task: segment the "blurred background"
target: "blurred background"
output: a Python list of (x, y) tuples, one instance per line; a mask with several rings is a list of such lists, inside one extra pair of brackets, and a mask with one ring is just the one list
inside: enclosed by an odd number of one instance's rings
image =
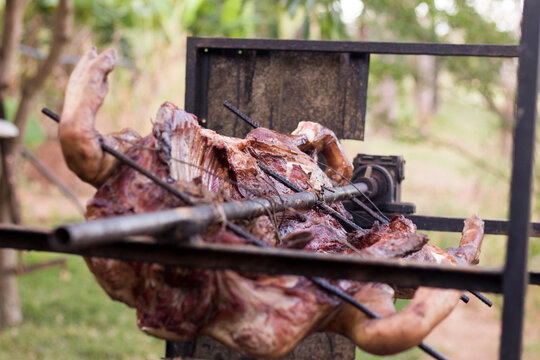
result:
[[(79, 180), (65, 167), (57, 139), (57, 125), (39, 113), (43, 105), (61, 113), (65, 84), (82, 52), (95, 45), (99, 51), (114, 47), (120, 58), (114, 72), (109, 75), (110, 91), (97, 118), (97, 130), (106, 133), (130, 126), (142, 134), (150, 132), (152, 119), (161, 103), (168, 100), (182, 107), (184, 99), (186, 37), (191, 35), (265, 38), (508, 44), (518, 44), (522, 3), (516, 0), (318, 0), (283, 0), (271, 1), (237, 0), (132, 1), (112, 0), (57, 0), (7, 1), (0, 4), (0, 13), (4, 20), (0, 61), (0, 94), (7, 120), (14, 121), (22, 131), (21, 143), (7, 150), (13, 156), (14, 184), (21, 215), (18, 221), (27, 226), (49, 227), (84, 218), (77, 202), (84, 205), (93, 193), (93, 188)], [(383, 55), (371, 55), (365, 141), (345, 140), (344, 145), (352, 159), (357, 153), (403, 155), (406, 161), (405, 179), (402, 185), (402, 200), (415, 203), (419, 214), (467, 217), (477, 212), (483, 218), (507, 218), (517, 60), (503, 59)], [(67, 256), (64, 265), (17, 276), (15, 287), (21, 315), (4, 323), (0, 333), (0, 359), (157, 359), (164, 355), (164, 342), (145, 335), (136, 328), (134, 310), (110, 300), (97, 285), (81, 258)], [(498, 359), (502, 299), (491, 294), (496, 304), (490, 309), (473, 298), (469, 304), (462, 304), (425, 340), (449, 357), (457, 359)], [(524, 359), (537, 359), (540, 353), (540, 325), (535, 321), (540, 315), (540, 288), (529, 287), (527, 300)], [(506, 237), (486, 235), (480, 265), (503, 265)], [(57, 259), (57, 254), (21, 253), (14, 260), (19, 268)], [(28, 160), (36, 157), (73, 195), (68, 198)], [(444, 248), (458, 244), (459, 234), (428, 233), (432, 242)], [(533, 220), (540, 221), (540, 161), (536, 162)], [(530, 240), (529, 267), (540, 268), (540, 242)], [(426, 356), (416, 349), (391, 358), (400, 359), (422, 359)], [(357, 359), (377, 358), (358, 350)]]

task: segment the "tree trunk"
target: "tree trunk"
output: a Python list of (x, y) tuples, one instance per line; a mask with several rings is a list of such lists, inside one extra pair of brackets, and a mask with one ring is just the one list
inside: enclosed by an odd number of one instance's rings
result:
[(397, 122), (398, 114), (398, 108), (397, 104), (398, 94), (398, 87), (395, 80), (390, 76), (386, 75), (381, 80), (376, 90), (377, 101), (372, 108), (373, 117), (384, 123), (391, 124)]
[[(15, 66), (23, 28), (23, 17), (26, 0), (6, 0), (2, 40), (2, 47), (0, 51), (0, 99), (3, 99), (8, 89), (9, 80), (15, 72)], [(15, 275), (0, 276), (0, 329), (6, 326), (13, 326), (19, 324), (22, 320), (22, 312), (20, 307), (19, 296)], [(7, 170), (10, 165), (6, 155), (6, 140), (0, 139), (1, 144), (0, 153), (1, 160), (0, 169), (0, 223), (12, 223), (18, 221), (18, 213), (14, 206), (14, 194), (11, 185), (12, 178)], [(9, 249), (0, 249), (0, 270), (16, 267), (17, 258), (16, 251)], [(2, 102), (0, 111), (1, 118), (5, 118), (4, 110)]]
[(8, 87), (9, 79), (15, 72), (15, 66), (23, 28), (23, 21), (24, 9), (28, 0), (6, 0), (3, 29), (2, 44), (0, 51), (0, 96), (3, 98)]
[(438, 103), (437, 81), (438, 75), (438, 70), (435, 56), (420, 55), (416, 57), (416, 72), (415, 95), (415, 99), (420, 127), (422, 131), (428, 133), (431, 121), (437, 111)]
[(13, 157), (16, 165), (18, 162), (19, 154), (23, 136), (25, 132), (27, 121), (34, 104), (37, 96), (41, 92), (46, 80), (60, 59), (61, 53), (65, 46), (69, 42), (72, 32), (73, 8), (72, 0), (60, 0), (57, 10), (56, 21), (56, 26), (53, 32), (53, 39), (47, 56), (37, 69), (36, 74), (23, 85), (22, 94), (20, 102), (15, 116), (14, 123), (19, 129), (21, 135), (13, 141), (8, 149), (8, 154)]
[[(13, 185), (13, 178), (11, 170), (11, 165), (5, 153), (5, 140), (0, 139), (0, 155), (1, 159), (0, 174), (0, 223), (20, 223), (20, 217), (15, 196)], [(22, 313), (20, 305), (18, 289), (15, 274), (0, 276), (0, 329), (6, 326), (12, 326), (20, 324), (22, 320)], [(9, 249), (0, 249), (0, 274), (3, 270), (14, 269), (17, 265), (17, 254), (15, 250)]]
[[(1, 309), (0, 318), (0, 329), (6, 326), (14, 326), (20, 324), (22, 321), (22, 311), (20, 306), (20, 302), (15, 273), (7, 275), (0, 276), (0, 299)], [(14, 269), (17, 265), (17, 254), (15, 250), (9, 249), (0, 249), (0, 270)]]

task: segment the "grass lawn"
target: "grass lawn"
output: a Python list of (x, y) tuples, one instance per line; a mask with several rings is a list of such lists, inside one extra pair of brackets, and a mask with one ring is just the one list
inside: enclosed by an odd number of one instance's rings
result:
[[(6, 329), (0, 336), (0, 359), (48, 359), (52, 360), (71, 359), (157, 359), (164, 355), (165, 342), (146, 335), (137, 328), (135, 311), (120, 303), (112, 301), (99, 286), (87, 268), (82, 258), (75, 256), (67, 256), (67, 269), (55, 267), (19, 277), (19, 285), (25, 323), (16, 328)], [(59, 255), (36, 253), (26, 253), (24, 263), (32, 263), (59, 257)]]

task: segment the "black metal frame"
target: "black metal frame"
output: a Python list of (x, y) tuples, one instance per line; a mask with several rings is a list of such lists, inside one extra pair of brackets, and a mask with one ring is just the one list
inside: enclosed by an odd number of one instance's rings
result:
[(510, 207), (510, 223), (507, 247), (505, 270), (503, 276), (503, 290), (504, 298), (500, 355), (500, 359), (521, 358), (524, 307), (527, 279), (528, 241), (530, 230), (530, 212), (532, 189), (532, 179), (534, 167), (534, 159), (538, 84), (538, 64), (540, 33), (540, 2), (532, 0), (525, 0), (522, 20), (518, 75), (518, 82), (515, 115), (516, 121), (514, 131)]
[[(522, 33), (519, 45), (452, 44), (416, 43), (328, 41), (279, 40), (269, 39), (189, 38), (187, 39), (186, 88), (185, 108), (198, 115), (205, 90), (204, 85), (208, 79), (208, 64), (200, 54), (211, 49), (305, 51), (416, 55), (496, 57), (515, 57), (519, 58), (518, 83), (516, 102), (516, 123), (514, 131), (510, 208), (506, 262), (504, 268), (490, 269), (483, 267), (472, 272), (453, 274), (451, 269), (422, 269), (427, 276), (420, 276), (413, 265), (400, 266), (398, 278), (412, 280), (417, 285), (465, 288), (503, 293), (504, 299), (500, 359), (517, 359), (521, 357), (525, 291), (529, 276), (527, 270), (528, 240), (531, 228), (530, 217), (534, 155), (538, 66), (538, 45), (540, 37), (540, 2), (533, 0), (525, 0), (521, 27)], [(387, 281), (398, 281), (393, 276), (397, 274), (381, 260), (372, 264)], [(325, 271), (331, 272), (335, 269), (341, 276), (348, 272), (344, 268), (325, 267)], [(531, 283), (540, 283), (538, 272), (532, 272)], [(354, 265), (365, 269), (366, 261)], [(316, 271), (314, 266), (309, 273)], [(269, 250), (256, 250), (264, 252)]]
[(231, 246), (213, 244), (169, 243), (161, 244), (129, 241), (89, 247), (56, 247), (48, 240), (51, 234), (49, 230), (14, 227), (2, 228), (2, 246), (16, 249), (66, 253), (84, 256), (112, 258), (129, 261), (148, 262), (156, 262), (164, 265), (190, 267), (201, 267), (273, 274), (295, 274), (309, 276), (323, 276), (327, 278), (348, 279), (363, 281), (376, 281), (394, 284), (401, 287), (416, 287), (420, 285), (443, 288), (472, 289), (500, 294), (502, 287), (501, 279), (504, 270), (499, 267), (443, 266), (426, 263), (409, 263), (397, 260), (374, 260), (342, 255), (317, 254), (294, 250), (267, 248)]
[(262, 50), (314, 52), (324, 52), (376, 54), (425, 55), (448, 56), (510, 57), (518, 57), (520, 53), (520, 47), (515, 45), (458, 44), (418, 43), (374, 42), (332, 41), (289, 40), (267, 39), (212, 38), (200, 37), (188, 37), (187, 44), (185, 109), (201, 117), (205, 118), (206, 94), (210, 68), (209, 57), (204, 56), (206, 52), (214, 50)]

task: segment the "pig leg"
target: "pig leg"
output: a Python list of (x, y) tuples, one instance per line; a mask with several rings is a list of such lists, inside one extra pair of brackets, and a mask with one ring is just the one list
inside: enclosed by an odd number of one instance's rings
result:
[[(383, 286), (365, 286), (355, 294), (355, 299), (378, 308), (372, 308), (381, 315), (383, 319), (369, 319), (366, 315), (349, 305), (345, 305), (329, 329), (340, 333), (348, 337), (361, 348), (369, 352), (380, 355), (392, 354), (403, 351), (419, 344), (425, 336), (451, 312), (458, 302), (461, 292), (457, 290), (448, 290), (420, 287), (407, 307), (398, 313), (392, 314), (393, 307), (389, 303), (394, 296), (393, 290), (385, 290)], [(428, 252), (429, 257), (417, 256), (416, 260), (427, 258), (427, 262), (433, 262), (441, 264), (477, 264), (484, 233), (484, 222), (476, 215), (466, 220), (458, 248), (443, 251), (433, 246), (425, 245), (422, 250)]]
[(383, 317), (382, 319), (369, 319), (366, 315), (349, 305), (345, 305), (335, 321), (328, 329), (342, 334), (349, 338), (362, 349), (373, 354), (382, 355), (394, 354), (408, 349), (418, 345), (430, 331), (448, 315), (458, 302), (461, 292), (457, 290), (445, 290), (419, 287), (410, 303), (400, 313), (393, 313), (393, 292), (386, 284), (369, 284), (355, 294), (355, 298), (369, 306)]
[[(95, 130), (94, 125), (96, 114), (101, 105), (108, 90), (107, 74), (113, 70), (116, 59), (115, 50), (109, 50), (98, 55), (96, 49), (92, 48), (84, 54), (72, 73), (68, 82), (59, 129), (59, 137), (63, 153), (69, 168), (73, 171), (83, 180), (97, 187), (103, 183), (117, 164), (115, 159), (102, 151), (101, 146), (102, 141), (106, 144), (120, 151), (126, 150), (127, 144), (118, 140), (117, 136), (102, 136)], [(133, 130), (127, 130), (119, 137), (137, 137)]]

